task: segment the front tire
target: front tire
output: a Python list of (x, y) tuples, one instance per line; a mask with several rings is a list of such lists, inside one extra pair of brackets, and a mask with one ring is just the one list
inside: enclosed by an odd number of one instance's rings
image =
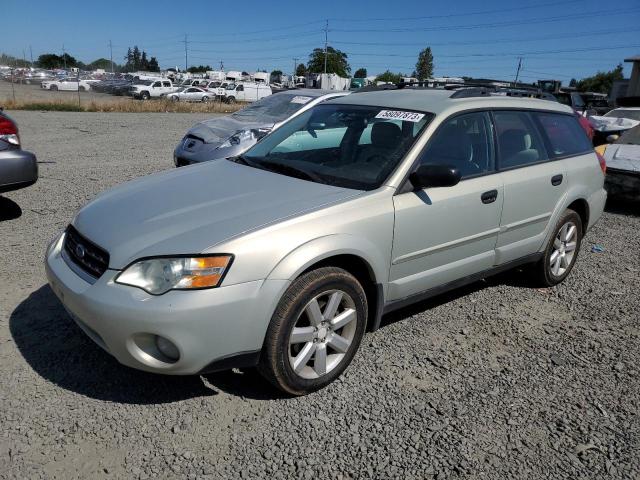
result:
[(149, 93), (145, 91), (146, 92), (142, 92), (141, 97), (142, 100), (145, 101), (150, 99), (150, 95)]
[(51, 85), (50, 88), (51, 91), (57, 91), (58, 89), (59, 88), (55, 85)]
[(321, 389), (339, 377), (353, 359), (365, 331), (367, 315), (367, 301), (365, 293), (359, 282), (347, 271), (334, 267), (324, 267), (305, 274), (295, 280), (282, 297), (269, 325), (259, 366), (260, 373), (276, 387), (291, 395), (302, 395)]
[(209, 101), (209, 97), (205, 96), (203, 96), (201, 100), (203, 104), (204, 103), (208, 103)]
[(581, 217), (573, 210), (567, 209), (563, 214), (558, 221), (551, 237), (544, 252), (544, 256), (536, 266), (537, 276), (542, 285), (549, 287), (559, 284), (568, 276), (576, 262), (582, 239), (583, 227)]
[(236, 102), (236, 101), (235, 97), (227, 97), (226, 102), (226, 103), (231, 104), (235, 104)]

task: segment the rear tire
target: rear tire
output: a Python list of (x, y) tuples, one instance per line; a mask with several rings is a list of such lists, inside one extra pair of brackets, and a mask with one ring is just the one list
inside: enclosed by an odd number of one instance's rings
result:
[(208, 103), (209, 101), (209, 97), (205, 96), (203, 96), (201, 100), (204, 103)]
[(142, 100), (145, 101), (150, 99), (150, 95), (149, 93), (145, 91), (146, 92), (142, 92), (141, 97)]
[(51, 91), (57, 91), (58, 89), (59, 88), (55, 85), (51, 85), (50, 88)]
[(80, 92), (85, 92), (86, 90), (87, 89), (83, 86), (80, 86), (79, 89)]
[(304, 274), (293, 282), (281, 299), (272, 318), (266, 334), (262, 355), (258, 368), (261, 374), (276, 387), (291, 395), (302, 395), (321, 389), (339, 377), (353, 359), (365, 331), (367, 315), (367, 302), (365, 293), (359, 282), (347, 271), (334, 267), (324, 267)]
[(173, 102), (179, 102), (179, 97), (175, 96), (171, 96), (170, 99)]
[(231, 104), (235, 104), (236, 102), (236, 101), (235, 97), (227, 97), (226, 99), (226, 103)]
[(567, 209), (562, 215), (558, 221), (545, 249), (543, 257), (535, 266), (535, 272), (538, 280), (543, 286), (550, 287), (558, 284), (564, 280), (570, 273), (577, 259), (583, 235), (583, 229), (581, 217), (573, 210)]

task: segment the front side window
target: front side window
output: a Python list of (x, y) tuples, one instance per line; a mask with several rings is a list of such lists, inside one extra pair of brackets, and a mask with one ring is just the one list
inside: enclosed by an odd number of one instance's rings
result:
[(401, 161), (418, 136), (433, 117), (429, 112), (398, 111), (379, 107), (325, 104), (316, 106), (291, 120), (265, 138), (248, 151), (241, 159), (252, 166), (316, 182), (347, 188), (370, 190), (380, 187)]
[(495, 111), (494, 115), (499, 151), (499, 169), (506, 169), (524, 166), (547, 160), (549, 158), (541, 138), (528, 112), (510, 111)]
[(552, 113), (545, 113), (537, 112), (533, 114), (540, 124), (543, 132), (546, 136), (548, 140), (554, 156), (564, 156), (581, 154), (593, 150), (592, 145), (587, 136), (584, 130), (573, 115), (567, 115)]
[(420, 158), (422, 164), (448, 165), (457, 168), (463, 178), (481, 174), (493, 171), (495, 166), (491, 125), (489, 115), (484, 112), (475, 112), (456, 116), (443, 122), (427, 145)]

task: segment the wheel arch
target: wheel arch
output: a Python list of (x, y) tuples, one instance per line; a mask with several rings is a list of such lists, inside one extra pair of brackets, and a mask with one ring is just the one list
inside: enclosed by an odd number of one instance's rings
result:
[(566, 208), (573, 210), (580, 216), (582, 223), (582, 232), (583, 236), (586, 232), (589, 224), (589, 205), (587, 201), (582, 198), (578, 198), (569, 204)]

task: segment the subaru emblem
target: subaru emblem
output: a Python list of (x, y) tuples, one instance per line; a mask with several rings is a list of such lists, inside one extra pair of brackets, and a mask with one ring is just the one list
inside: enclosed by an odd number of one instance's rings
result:
[(80, 244), (78, 244), (75, 249), (75, 252), (78, 258), (83, 259), (86, 253), (86, 250), (84, 246)]

